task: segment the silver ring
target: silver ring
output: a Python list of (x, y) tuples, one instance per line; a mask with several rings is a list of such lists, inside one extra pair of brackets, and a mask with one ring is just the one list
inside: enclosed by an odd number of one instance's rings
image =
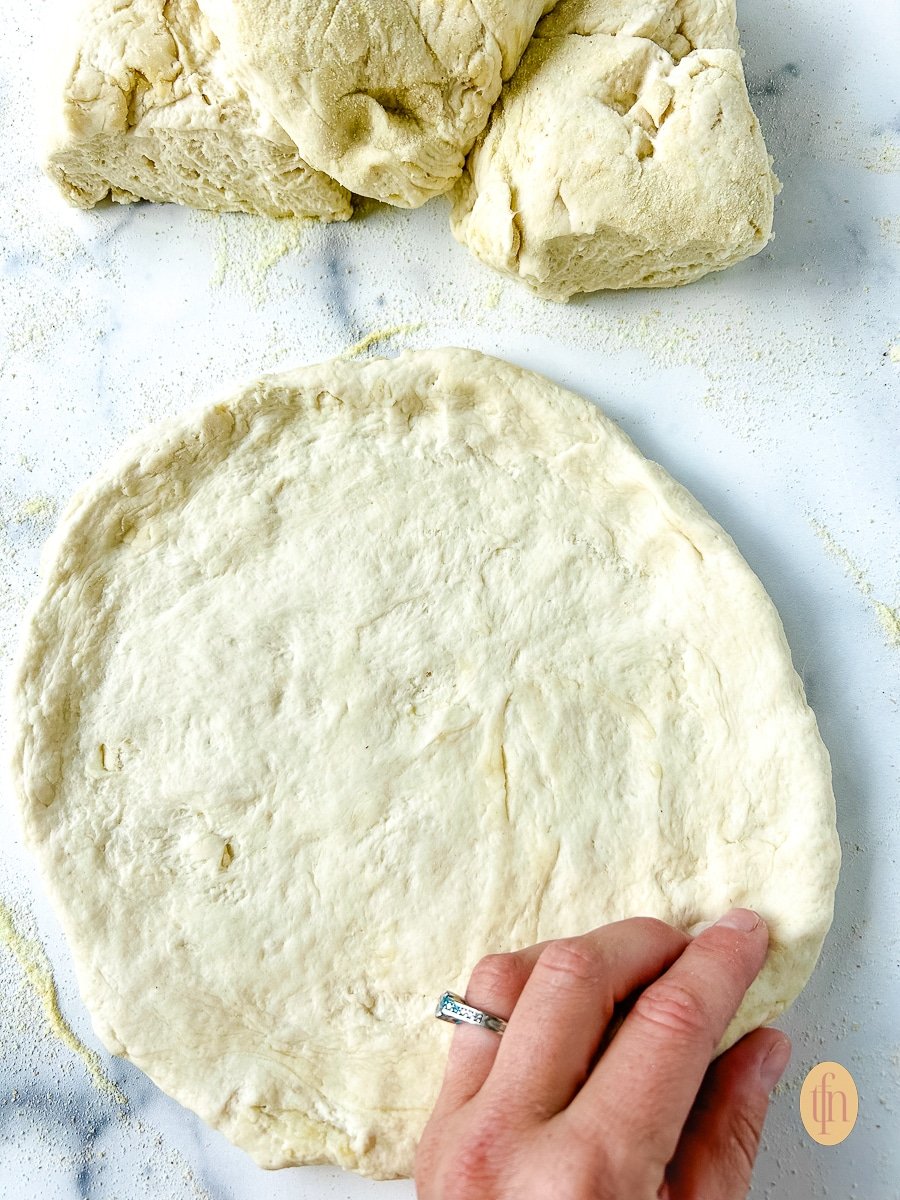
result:
[(507, 1027), (507, 1021), (467, 1004), (463, 998), (452, 992), (444, 992), (439, 1000), (435, 1012), (435, 1018), (454, 1024), (468, 1024), (485, 1028), (501, 1036)]

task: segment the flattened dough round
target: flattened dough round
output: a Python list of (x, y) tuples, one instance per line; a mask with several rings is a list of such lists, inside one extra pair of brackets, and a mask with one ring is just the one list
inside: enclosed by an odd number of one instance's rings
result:
[(727, 1034), (726, 1044), (791, 1003), (811, 972), (830, 921), (839, 858), (828, 760), (772, 604), (731, 541), (690, 496), (588, 402), (531, 373), (467, 350), (441, 350), (361, 363), (341, 360), (263, 379), (230, 402), (156, 428), (128, 448), (75, 499), (50, 547), (19, 674), (17, 772), (24, 821), (72, 946), (83, 994), (102, 1040), (267, 1166), (327, 1160), (379, 1177), (405, 1173), (440, 1080), (449, 1032), (431, 1016), (442, 988), (462, 989), (479, 956), (644, 913), (688, 929), (738, 903), (758, 908), (773, 930), (771, 956)]

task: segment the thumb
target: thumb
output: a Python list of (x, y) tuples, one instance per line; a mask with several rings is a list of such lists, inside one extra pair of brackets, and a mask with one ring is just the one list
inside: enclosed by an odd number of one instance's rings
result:
[(789, 1039), (777, 1030), (764, 1028), (747, 1035), (711, 1065), (683, 1131), (682, 1136), (666, 1176), (670, 1200), (744, 1200), (748, 1190), (771, 1092), (786, 1068), (791, 1050)]

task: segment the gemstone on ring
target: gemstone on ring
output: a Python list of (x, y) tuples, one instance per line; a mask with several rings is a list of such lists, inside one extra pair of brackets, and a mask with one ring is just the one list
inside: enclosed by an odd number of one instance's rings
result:
[(435, 1012), (435, 1018), (454, 1024), (468, 1024), (485, 1028), (501, 1036), (507, 1027), (507, 1022), (501, 1018), (469, 1005), (463, 998), (454, 993), (447, 991), (440, 996)]

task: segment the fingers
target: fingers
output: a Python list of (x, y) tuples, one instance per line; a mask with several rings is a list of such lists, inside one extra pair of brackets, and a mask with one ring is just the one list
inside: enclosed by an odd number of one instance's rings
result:
[(648, 1165), (663, 1168), (673, 1157), (682, 1129), (719, 1041), (765, 959), (768, 941), (765, 923), (753, 912), (738, 908), (698, 936), (663, 976), (643, 991), (590, 1077), (565, 1114), (583, 1136), (630, 1146)]
[[(443, 1113), (458, 1108), (478, 1092), (488, 1076), (502, 1040), (494, 1031), (462, 1024), (455, 1027), (442, 1087), (437, 1106)], [(508, 1020), (543, 947), (539, 945), (513, 953), (492, 955), (481, 960), (475, 968), (465, 995), (468, 1004)]]
[(774, 1029), (760, 1029), (742, 1039), (711, 1066), (684, 1130), (678, 1149), (666, 1176), (672, 1200), (743, 1200), (747, 1193), (771, 1092), (790, 1059), (790, 1041)]
[(521, 994), (497, 1054), (487, 1087), (500, 1090), (508, 1099), (508, 1107), (540, 1118), (554, 1115), (567, 1106), (586, 1079), (616, 1005), (640, 987), (646, 986), (676, 960), (691, 939), (662, 922), (647, 918), (620, 921), (579, 937), (547, 943), (540, 953)]

